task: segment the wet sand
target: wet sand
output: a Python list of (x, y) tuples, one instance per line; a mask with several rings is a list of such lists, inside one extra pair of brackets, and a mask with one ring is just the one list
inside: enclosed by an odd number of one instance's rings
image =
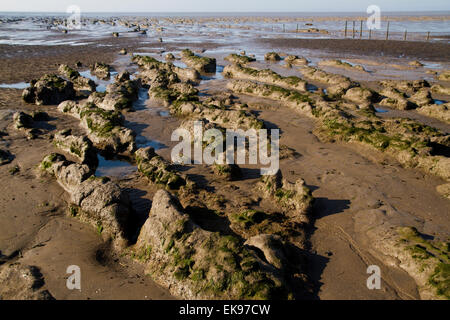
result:
[(285, 49), (305, 49), (324, 50), (331, 53), (352, 54), (381, 57), (385, 56), (390, 57), (397, 57), (413, 59), (438, 60), (445, 62), (450, 62), (450, 44), (446, 43), (408, 41), (388, 40), (390, 41), (380, 40), (340, 39), (288, 39), (278, 38), (276, 39), (259, 39), (255, 42), (274, 48)]

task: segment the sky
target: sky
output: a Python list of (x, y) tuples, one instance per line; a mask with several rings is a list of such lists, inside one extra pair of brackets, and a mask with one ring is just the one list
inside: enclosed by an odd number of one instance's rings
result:
[(78, 5), (82, 12), (355, 12), (365, 12), (368, 5), (378, 5), (383, 11), (450, 11), (450, 0), (367, 0), (241, 0), (119, 0), (15, 0), (0, 0), (0, 12), (13, 11), (40, 12), (65, 12), (70, 5)]

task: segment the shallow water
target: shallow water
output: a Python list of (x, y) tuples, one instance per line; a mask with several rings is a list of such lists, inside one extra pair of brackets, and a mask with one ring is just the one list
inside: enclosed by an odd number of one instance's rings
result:
[(388, 110), (387, 110), (379, 108), (375, 108), (375, 111), (378, 113), (386, 113), (390, 111)]
[[(0, 15), (0, 44), (37, 45), (85, 45), (95, 39), (109, 37), (115, 32), (119, 32), (120, 37), (138, 37), (143, 42), (152, 42), (156, 38), (162, 37), (164, 42), (177, 42), (200, 43), (207, 40), (225, 44), (236, 43), (247, 43), (256, 38), (272, 38), (276, 37), (299, 38), (334, 38), (343, 36), (345, 21), (349, 21), (349, 32), (348, 37), (352, 37), (353, 21), (357, 21), (355, 38), (359, 38), (360, 20), (365, 20), (368, 15), (364, 12), (358, 13), (316, 13), (312, 14), (300, 13), (253, 13), (226, 15), (217, 13), (203, 14), (171, 14), (159, 15), (152, 13), (121, 14), (83, 14), (81, 29), (69, 30), (68, 34), (63, 34), (62, 30), (67, 29), (60, 22), (69, 15), (34, 13), (27, 14), (21, 13)], [(450, 33), (450, 21), (448, 12), (432, 13), (423, 12), (406, 15), (398, 14), (393, 15), (389, 18), (391, 37), (397, 39), (403, 39), (403, 32), (408, 29), (408, 39), (423, 39), (428, 31), (437, 36)], [(380, 30), (375, 30), (372, 34), (373, 38), (385, 37), (387, 22), (383, 19)], [(142, 35), (132, 30), (136, 27), (131, 24), (143, 24), (147, 34)], [(296, 32), (309, 28), (315, 28), (328, 31), (328, 34), (309, 32)], [(173, 19), (175, 16), (190, 17), (189, 22)], [(367, 26), (363, 23), (363, 39), (368, 37)], [(421, 15), (427, 15), (427, 19), (420, 18)], [(126, 21), (133, 22), (127, 26)], [(103, 21), (93, 17), (101, 17)], [(389, 14), (384, 13), (383, 17)]]
[(116, 159), (112, 160), (107, 160), (102, 156), (98, 154), (98, 159), (99, 163), (97, 169), (95, 173), (96, 176), (105, 177), (116, 177), (121, 178), (133, 173), (137, 170), (137, 167), (125, 161)]
[(0, 88), (15, 89), (24, 89), (28, 87), (29, 87), (29, 83), (23, 82), (18, 82), (20, 83), (8, 84), (0, 84)]
[(79, 72), (81, 76), (88, 78), (92, 80), (97, 84), (96, 91), (99, 92), (105, 92), (108, 85), (114, 82), (114, 78), (118, 73), (114, 71), (110, 71), (111, 77), (107, 80), (100, 79), (96, 76), (92, 74), (91, 74), (90, 70), (86, 70), (86, 71)]

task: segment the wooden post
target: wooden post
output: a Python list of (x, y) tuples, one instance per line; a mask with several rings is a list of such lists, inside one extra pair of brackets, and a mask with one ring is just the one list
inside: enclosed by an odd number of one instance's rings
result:
[(386, 40), (390, 39), (389, 38), (389, 34), (390, 22), (388, 21), (387, 29), (386, 36)]
[(353, 38), (355, 38), (355, 21), (353, 21)]
[(283, 32), (285, 32), (285, 24), (283, 24)]
[(363, 20), (361, 20), (360, 23), (360, 39), (362, 39), (363, 27)]
[(407, 30), (405, 30), (404, 37), (404, 41), (408, 40), (407, 39)]
[(427, 41), (431, 40), (430, 39), (430, 32), (428, 32), (427, 35)]
[(348, 23), (348, 21), (345, 21), (345, 39), (347, 37)]
[(372, 36), (372, 29), (369, 29), (369, 40), (371, 40)]
[(299, 25), (297, 23), (296, 32), (297, 34), (299, 31)]

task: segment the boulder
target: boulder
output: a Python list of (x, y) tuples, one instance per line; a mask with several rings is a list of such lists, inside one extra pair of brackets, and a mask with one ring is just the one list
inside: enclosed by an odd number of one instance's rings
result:
[(30, 86), (23, 91), (22, 96), (25, 102), (31, 103), (35, 103), (37, 105), (55, 105), (60, 103), (63, 101), (73, 99), (75, 96), (75, 91), (73, 87), (73, 83), (65, 80), (55, 75), (45, 75), (39, 79), (31, 81)]
[(60, 66), (58, 70), (61, 75), (64, 76), (69, 79), (73, 83), (74, 89), (79, 90), (85, 90), (93, 92), (96, 90), (96, 85), (94, 81), (88, 78), (84, 77), (81, 76), (78, 71), (75, 70), (66, 65), (62, 64)]
[(110, 111), (102, 109), (91, 103), (87, 103), (81, 104), (74, 101), (66, 101), (58, 106), (58, 110), (64, 113), (67, 113), (81, 120), (81, 127), (85, 128), (89, 138), (97, 148), (107, 152), (125, 154), (132, 154), (136, 149), (136, 145), (135, 140), (136, 134), (130, 129), (123, 127), (123, 123), (124, 119), (122, 113), (115, 111)]
[(303, 57), (299, 57), (295, 55), (288, 55), (284, 60), (286, 63), (291, 65), (298, 66), (303, 66), (308, 64), (308, 60), (307, 59)]
[(423, 88), (419, 90), (409, 98), (409, 102), (410, 101), (414, 104), (420, 107), (434, 103), (429, 89), (427, 88)]
[(181, 51), (180, 55), (182, 60), (187, 66), (196, 70), (199, 72), (204, 73), (215, 73), (216, 71), (216, 59), (197, 55), (189, 49), (186, 49)]
[(79, 159), (83, 163), (87, 164), (92, 167), (96, 168), (98, 164), (97, 154), (94, 149), (91, 141), (85, 136), (76, 136), (71, 134), (71, 129), (66, 129), (55, 133), (53, 141), (56, 147), (69, 154)]
[(266, 261), (273, 266), (278, 269), (283, 269), (287, 264), (287, 260), (286, 255), (284, 251), (284, 245), (282, 240), (280, 236), (275, 235), (263, 234), (259, 234), (261, 235), (254, 236), (248, 239), (244, 244), (247, 246), (256, 248), (262, 251), (263, 254)]
[(139, 149), (135, 152), (136, 160), (138, 165), (138, 169), (144, 176), (148, 178), (151, 183), (162, 185), (170, 189), (177, 190), (184, 186), (188, 184), (186, 177), (183, 176), (171, 169), (171, 165), (155, 153), (153, 148), (149, 147)]
[(129, 235), (129, 226), (131, 210), (130, 200), (127, 193), (123, 192), (117, 184), (112, 182), (107, 178), (101, 178), (93, 175), (93, 170), (85, 164), (80, 164), (67, 161), (65, 157), (59, 154), (51, 154), (43, 159), (40, 165), (41, 170), (47, 172), (55, 177), (57, 181), (70, 196), (70, 200), (72, 204), (80, 208), (79, 214), (102, 231), (106, 231), (107, 236), (111, 236), (115, 241), (118, 246), (123, 246)]
[(110, 73), (111, 67), (108, 65), (104, 63), (100, 62), (95, 62), (91, 67), (91, 73), (97, 76), (98, 78), (106, 80), (110, 78)]
[(51, 295), (49, 291), (44, 289), (45, 283), (44, 278), (38, 267), (34, 266), (23, 265), (19, 263), (11, 263), (4, 266), (0, 269), (0, 300), (54, 300), (53, 296)]
[(136, 255), (146, 264), (146, 271), (159, 284), (169, 289), (172, 294), (183, 299), (257, 299), (284, 298), (288, 292), (278, 274), (273, 270), (258, 263), (259, 259), (253, 251), (245, 247), (237, 238), (230, 236), (225, 236), (205, 230), (196, 225), (184, 211), (177, 199), (165, 190), (159, 190), (154, 196), (150, 213), (142, 228), (135, 247)]
[(257, 59), (244, 55), (231, 54), (224, 58), (224, 59), (234, 64), (238, 64), (243, 65), (256, 61), (256, 60)]
[(369, 104), (372, 102), (374, 95), (372, 91), (368, 89), (359, 87), (355, 87), (347, 90), (344, 96), (344, 98), (358, 104)]
[(281, 59), (281, 58), (279, 54), (275, 52), (269, 52), (265, 54), (264, 59), (267, 61), (273, 61), (271, 62), (280, 61)]
[(218, 164), (214, 164), (213, 166), (213, 170), (216, 175), (224, 179), (224, 180), (229, 181), (238, 180), (242, 175), (242, 173), (240, 167), (236, 164), (224, 164), (222, 165)]

